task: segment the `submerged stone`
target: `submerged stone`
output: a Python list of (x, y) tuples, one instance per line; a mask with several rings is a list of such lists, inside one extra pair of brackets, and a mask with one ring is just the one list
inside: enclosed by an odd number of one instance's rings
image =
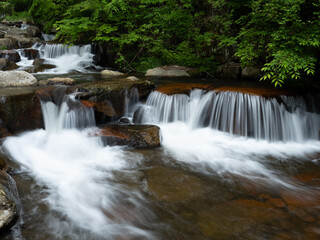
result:
[(205, 195), (207, 192), (206, 184), (200, 179), (194, 176), (188, 174), (183, 171), (164, 168), (164, 167), (157, 166), (147, 170), (146, 174), (148, 189), (157, 200), (166, 202), (171, 203), (178, 203), (198, 199)]
[(189, 95), (191, 90), (196, 89), (209, 90), (213, 89), (213, 86), (209, 84), (195, 83), (171, 83), (169, 84), (164, 84), (157, 86), (156, 91), (166, 94), (166, 95), (183, 94)]
[(199, 212), (197, 217), (199, 225), (204, 235), (210, 238), (219, 239), (237, 239), (241, 236), (245, 238), (244, 236), (249, 236), (250, 232), (254, 232), (259, 227), (267, 226), (270, 227), (278, 227), (280, 223), (286, 222), (290, 220), (290, 215), (280, 209), (273, 208), (272, 206), (267, 203), (250, 199), (239, 199), (224, 203), (218, 204), (209, 209)]

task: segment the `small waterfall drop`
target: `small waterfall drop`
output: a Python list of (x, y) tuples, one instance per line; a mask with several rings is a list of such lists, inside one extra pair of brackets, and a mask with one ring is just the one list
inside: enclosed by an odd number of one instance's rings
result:
[(124, 117), (130, 119), (131, 121), (135, 112), (139, 106), (140, 101), (139, 100), (139, 93), (137, 88), (133, 88), (129, 90), (127, 90), (125, 91), (124, 106)]
[(49, 101), (41, 101), (41, 106), (43, 114), (44, 122), (46, 131), (51, 132), (57, 132), (63, 129), (69, 129), (73, 128), (76, 129), (81, 129), (89, 127), (95, 127), (95, 120), (94, 113), (93, 109), (84, 107), (80, 102), (75, 99), (76, 93), (69, 95), (65, 95), (66, 88), (61, 87), (56, 89), (53, 94), (53, 102)]
[(282, 96), (282, 103), (280, 103), (274, 98), (266, 98), (259, 96), (236, 92), (214, 92), (216, 91), (205, 92), (202, 90), (197, 89), (191, 91), (190, 96), (179, 94), (169, 96), (156, 91), (151, 93), (145, 105), (139, 111), (136, 118), (138, 122), (159, 124), (179, 121), (187, 123), (191, 129), (208, 127), (232, 134), (259, 139), (265, 139), (269, 141), (289, 141), (300, 142), (309, 139), (318, 139), (320, 128), (320, 114), (315, 112), (309, 112), (303, 97), (290, 97)]
[[(76, 71), (84, 73), (89, 71), (86, 69), (93, 66), (93, 60), (94, 54), (91, 53), (91, 45), (75, 46), (68, 46), (61, 44), (41, 44), (37, 43), (32, 46), (32, 49), (39, 51), (39, 57), (45, 60), (45, 64), (50, 64), (55, 66), (54, 68), (45, 70), (43, 73), (61, 74), (68, 73), (71, 71)], [(29, 60), (24, 54), (22, 50), (20, 50), (21, 62), (17, 63), (22, 69), (27, 68), (32, 66), (33, 60)]]

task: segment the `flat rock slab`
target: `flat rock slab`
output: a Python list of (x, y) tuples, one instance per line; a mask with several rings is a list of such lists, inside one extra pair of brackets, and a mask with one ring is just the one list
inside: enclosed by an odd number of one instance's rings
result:
[(37, 84), (37, 81), (35, 77), (31, 74), (24, 71), (8, 71), (6, 72), (0, 72), (0, 87), (17, 87), (28, 86), (32, 86)]

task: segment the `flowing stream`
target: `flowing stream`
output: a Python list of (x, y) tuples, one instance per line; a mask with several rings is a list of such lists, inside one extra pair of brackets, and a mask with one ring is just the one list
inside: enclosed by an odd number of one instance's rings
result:
[[(128, 148), (103, 146), (99, 138), (94, 134), (96, 130), (93, 111), (81, 106), (73, 95), (66, 96), (62, 88), (53, 102), (41, 102), (45, 123), (45, 129), (30, 131), (14, 137), (8, 137), (1, 148), (19, 167), (15, 175), (24, 208), (20, 224), (4, 239), (229, 239), (315, 239), (319, 236), (320, 222), (319, 214), (320, 184), (320, 143), (319, 139), (320, 115), (314, 104), (309, 106), (304, 98), (282, 96), (278, 99), (266, 98), (241, 93), (194, 90), (189, 95), (167, 95), (153, 91), (144, 105), (138, 101), (136, 89), (126, 94), (125, 115), (139, 122), (157, 124), (161, 127), (162, 143), (161, 148), (136, 150)], [(309, 97), (316, 100), (320, 96)]]
[[(61, 44), (47, 44), (36, 43), (30, 48), (38, 51), (39, 55), (38, 57), (45, 60), (45, 64), (53, 66), (48, 69), (44, 70), (41, 74), (65, 74), (70, 72), (75, 71), (83, 73), (90, 72), (87, 68), (93, 67), (93, 59), (94, 55), (91, 50), (91, 45), (76, 46), (69, 46)], [(23, 48), (19, 50), (21, 61), (17, 63), (20, 69), (25, 69), (29, 68), (33, 66), (33, 59), (29, 59), (25, 56)]]

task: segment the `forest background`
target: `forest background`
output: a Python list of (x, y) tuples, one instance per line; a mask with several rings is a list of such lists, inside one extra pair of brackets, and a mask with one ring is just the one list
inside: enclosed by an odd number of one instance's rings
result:
[[(294, 80), (303, 80), (309, 78), (319, 79), (320, 45), (320, 0), (145, 0), (9, 0), (0, 2), (1, 18), (9, 20), (23, 20), (40, 26), (44, 32), (55, 32), (57, 40), (66, 44), (79, 44), (96, 43), (106, 45), (110, 51), (114, 53), (117, 65), (121, 70), (142, 72), (157, 66), (174, 64), (194, 68), (203, 73), (210, 75), (214, 75), (218, 66), (231, 59), (240, 63), (242, 67), (251, 66), (259, 66), (262, 70), (261, 80), (269, 80), (276, 86), (281, 86), (284, 82)], [(229, 59), (220, 60), (222, 55), (228, 55)]]

